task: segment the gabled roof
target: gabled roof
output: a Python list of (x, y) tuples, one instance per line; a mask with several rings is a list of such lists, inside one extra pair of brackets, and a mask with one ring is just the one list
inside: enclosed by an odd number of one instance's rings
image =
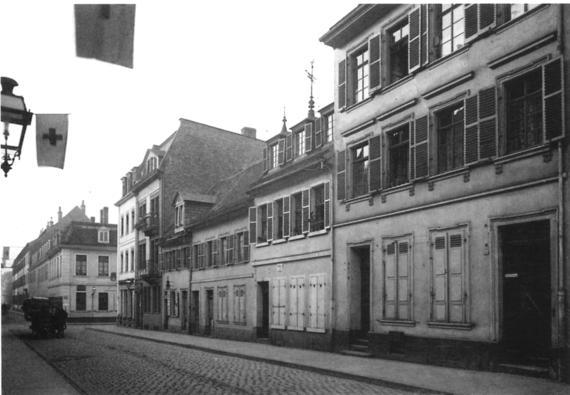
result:
[[(117, 232), (115, 224), (105, 224), (89, 222), (73, 222), (66, 228), (61, 240), (61, 244), (87, 246), (117, 247)], [(98, 232), (100, 228), (105, 228), (109, 229), (109, 243), (100, 243), (98, 240)]]

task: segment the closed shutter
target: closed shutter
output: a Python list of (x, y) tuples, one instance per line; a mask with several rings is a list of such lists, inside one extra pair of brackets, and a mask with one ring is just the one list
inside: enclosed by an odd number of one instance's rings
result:
[(432, 313), (432, 319), (436, 321), (447, 321), (447, 264), (446, 233), (434, 233), (432, 236), (432, 283), (432, 304), (433, 308)]
[(245, 233), (244, 231), (244, 244), (243, 249), (244, 247), (244, 253), (243, 258), (246, 262), (250, 260), (250, 246), (249, 235), (250, 233), (246, 231)]
[(464, 293), (465, 295), (463, 281), (464, 275), (463, 271), (464, 263), (464, 237), (463, 232), (449, 232), (449, 239), (448, 265), (449, 275), (449, 321), (454, 322), (465, 322)]
[(308, 327), (314, 329), (318, 328), (318, 277), (312, 274), (309, 278), (309, 285), (308, 289), (309, 295), (309, 312)]
[(314, 124), (314, 136), (315, 134), (314, 143), (314, 147), (315, 149), (321, 146), (322, 146), (323, 141), (322, 134), (322, 125), (321, 127), (322, 118), (316, 118)]
[(345, 108), (346, 104), (346, 60), (343, 60), (339, 63), (338, 68), (338, 105), (339, 109)]
[(285, 143), (285, 160), (288, 161), (292, 160), (292, 136), (293, 135), (289, 134), (286, 136)]
[(381, 136), (379, 135), (373, 137), (369, 139), (369, 192), (377, 190), (381, 188), (381, 180), (382, 176), (381, 167)]
[(303, 233), (311, 231), (310, 230), (310, 202), (309, 189), (306, 189), (302, 191), (302, 231)]
[(300, 325), (299, 319), (298, 300), (299, 295), (298, 282), (299, 279), (292, 277), (289, 281), (289, 291), (288, 316), (289, 314), (287, 325), (288, 329), (299, 329)]
[(479, 159), (494, 157), (497, 155), (497, 139), (498, 141), (496, 122), (496, 91), (495, 87), (491, 87), (479, 91)]
[(228, 236), (227, 240), (228, 246), (228, 250), (226, 263), (229, 264), (233, 264), (234, 262), (234, 258), (237, 254), (233, 251), (235, 251), (235, 234), (234, 236), (233, 234)]
[(465, 5), (464, 18), (464, 23), (465, 39), (467, 40), (476, 36), (478, 32), (478, 4), (469, 4)]
[(346, 168), (345, 157), (346, 151), (339, 151), (337, 154), (336, 167), (337, 165), (337, 181), (336, 185), (337, 189), (337, 200), (344, 200), (346, 196)]
[(420, 67), (421, 60), (420, 47), (420, 42), (421, 36), (420, 32), (421, 16), (421, 12), (420, 7), (417, 7), (408, 14), (409, 31), (408, 40), (408, 65), (410, 73)]
[(381, 52), (380, 47), (381, 43), (379, 35), (375, 35), (370, 39), (368, 43), (369, 51), (369, 86), (370, 92), (381, 87), (381, 58), (380, 60)]
[(264, 147), (263, 150), (263, 159), (264, 171), (267, 171), (268, 169), (268, 152), (266, 147)]
[(305, 135), (305, 152), (309, 152), (313, 149), (312, 144), (312, 139), (313, 127), (312, 123), (308, 123), (304, 125)]
[(429, 159), (428, 150), (428, 116), (426, 115), (417, 119), (414, 124), (415, 128), (410, 128), (414, 130), (413, 142), (410, 146), (411, 151), (410, 154), (413, 159), (414, 166), (412, 170), (413, 179), (419, 179), (427, 176), (429, 167), (428, 164)]
[(544, 134), (545, 142), (564, 135), (564, 106), (563, 89), (564, 83), (563, 79), (564, 71), (562, 58), (558, 58), (549, 62), (543, 66), (543, 94)]
[(240, 322), (245, 323), (246, 323), (246, 289), (245, 285), (241, 287), (240, 288), (240, 308), (239, 313), (241, 318)]
[(478, 95), (468, 97), (465, 101), (465, 114), (464, 118), (465, 122), (465, 126), (464, 130), (465, 134), (464, 138), (465, 148), (464, 156), (466, 165), (478, 161), (479, 157), (478, 113)]
[(317, 295), (317, 329), (325, 329), (326, 310), (325, 308), (326, 282), (324, 274), (318, 274)]
[(252, 243), (255, 243), (256, 237), (256, 216), (257, 212), (256, 207), (250, 207), (249, 210), (249, 232), (251, 236), (252, 234)]
[(290, 234), (290, 196), (285, 196), (287, 197), (283, 197), (283, 228), (282, 233), (284, 237), (288, 237)]
[(496, 4), (478, 4), (479, 10), (479, 30), (483, 30), (491, 27), (495, 25), (496, 21), (496, 14), (495, 10)]
[(281, 165), (284, 163), (285, 159), (285, 152), (284, 154), (285, 146), (285, 139), (279, 139), (278, 144), (278, 164)]
[(267, 210), (267, 240), (268, 242), (272, 240), (273, 240), (273, 203), (268, 203), (266, 204)]
[(281, 325), (280, 318), (280, 314), (279, 306), (280, 308), (279, 293), (280, 279), (274, 279), (272, 282), (272, 288), (271, 303), (272, 307), (271, 311), (272, 315), (272, 325)]
[(397, 260), (398, 270), (398, 319), (403, 320), (411, 320), (411, 305), (410, 274), (410, 251), (411, 247), (408, 240), (398, 242), (398, 256)]
[(304, 277), (299, 277), (301, 278), (297, 278), (297, 327), (302, 330), (305, 326), (305, 285), (305, 281)]
[(392, 241), (384, 245), (385, 254), (384, 265), (385, 280), (384, 283), (384, 317), (387, 319), (396, 319), (397, 280), (396, 253), (397, 242)]
[(324, 224), (325, 228), (329, 228), (331, 224), (330, 218), (331, 216), (330, 209), (331, 211), (330, 202), (330, 183), (328, 182), (324, 184)]
[(279, 280), (279, 319), (280, 325), (286, 325), (286, 295), (287, 297), (286, 290), (286, 280), (283, 278)]
[(234, 285), (233, 290), (232, 314), (232, 321), (234, 322), (238, 322), (239, 320), (239, 287)]

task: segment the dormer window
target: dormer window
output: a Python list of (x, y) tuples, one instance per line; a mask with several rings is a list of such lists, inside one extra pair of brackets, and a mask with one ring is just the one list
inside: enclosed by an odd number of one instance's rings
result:
[(278, 143), (274, 143), (276, 144), (271, 145), (269, 150), (270, 154), (270, 168), (276, 168), (278, 167), (279, 157), (279, 150)]
[(150, 157), (147, 161), (147, 173), (151, 173), (153, 171), (157, 169), (157, 158), (155, 157)]
[(305, 140), (305, 131), (304, 129), (294, 134), (294, 145), (295, 155), (293, 156), (299, 156), (303, 155), (306, 151)]
[(178, 204), (175, 208), (175, 226), (176, 228), (180, 228), (184, 226), (184, 204), (182, 203)]
[(105, 229), (99, 229), (98, 232), (98, 242), (101, 243), (109, 243), (109, 230), (104, 228)]

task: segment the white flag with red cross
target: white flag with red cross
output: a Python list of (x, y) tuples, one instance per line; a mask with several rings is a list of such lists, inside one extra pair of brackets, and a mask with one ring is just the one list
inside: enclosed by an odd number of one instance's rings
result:
[(36, 136), (37, 158), (38, 166), (48, 166), (63, 169), (64, 167), (68, 130), (68, 114), (36, 114)]

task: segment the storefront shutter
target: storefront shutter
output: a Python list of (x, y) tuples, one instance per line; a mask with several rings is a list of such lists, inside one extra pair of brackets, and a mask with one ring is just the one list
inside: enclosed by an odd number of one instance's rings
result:
[(274, 279), (272, 282), (272, 288), (271, 303), (272, 307), (271, 311), (272, 315), (272, 324), (275, 325), (279, 325), (281, 324), (279, 320), (280, 319), (279, 310), (279, 279)]
[(381, 188), (381, 180), (382, 176), (381, 167), (381, 136), (380, 135), (372, 137), (369, 140), (369, 192), (377, 190)]
[(255, 244), (256, 236), (256, 216), (257, 212), (256, 207), (250, 207), (249, 210), (249, 234), (253, 236), (250, 237), (252, 238), (251, 242)]
[(289, 318), (287, 324), (288, 328), (298, 328), (298, 311), (297, 307), (298, 302), (297, 279), (295, 278), (290, 278), (289, 285), (289, 304), (288, 302), (289, 310)]
[(381, 52), (380, 47), (381, 43), (380, 39), (380, 35), (376, 35), (369, 39), (368, 43), (369, 55), (369, 86), (370, 92), (381, 87), (381, 58), (380, 60)]
[(338, 105), (339, 109), (345, 108), (346, 104), (346, 60), (343, 60), (339, 63), (338, 68)]
[(420, 7), (417, 7), (408, 14), (409, 31), (408, 40), (408, 67), (410, 73), (420, 67), (421, 60), (420, 47), (420, 42), (421, 36), (420, 32), (421, 12)]
[(464, 156), (466, 165), (478, 161), (479, 157), (478, 112), (478, 95), (468, 97), (465, 101), (465, 114), (464, 118), (465, 122), (464, 135), (465, 149)]
[(279, 319), (280, 325), (286, 325), (286, 295), (287, 297), (286, 288), (286, 280), (283, 278), (279, 280)]
[(326, 311), (325, 307), (326, 289), (326, 280), (324, 274), (318, 274), (317, 295), (317, 329), (325, 329)]
[(564, 107), (563, 88), (564, 84), (563, 79), (563, 63), (562, 58), (558, 58), (546, 63), (543, 67), (543, 93), (544, 135), (545, 141), (560, 137), (564, 135)]
[(496, 91), (495, 87), (491, 87), (479, 91), (479, 159), (494, 157), (497, 155), (497, 139), (498, 141), (496, 122)]
[(396, 313), (397, 293), (397, 281), (396, 252), (397, 242), (391, 241), (385, 245), (384, 250), (385, 250), (384, 269), (385, 276), (384, 287), (384, 318), (389, 319), (396, 319), (397, 317)]
[(339, 151), (337, 154), (336, 167), (337, 165), (337, 181), (336, 185), (337, 189), (337, 200), (344, 200), (346, 196), (346, 174), (345, 151)]

